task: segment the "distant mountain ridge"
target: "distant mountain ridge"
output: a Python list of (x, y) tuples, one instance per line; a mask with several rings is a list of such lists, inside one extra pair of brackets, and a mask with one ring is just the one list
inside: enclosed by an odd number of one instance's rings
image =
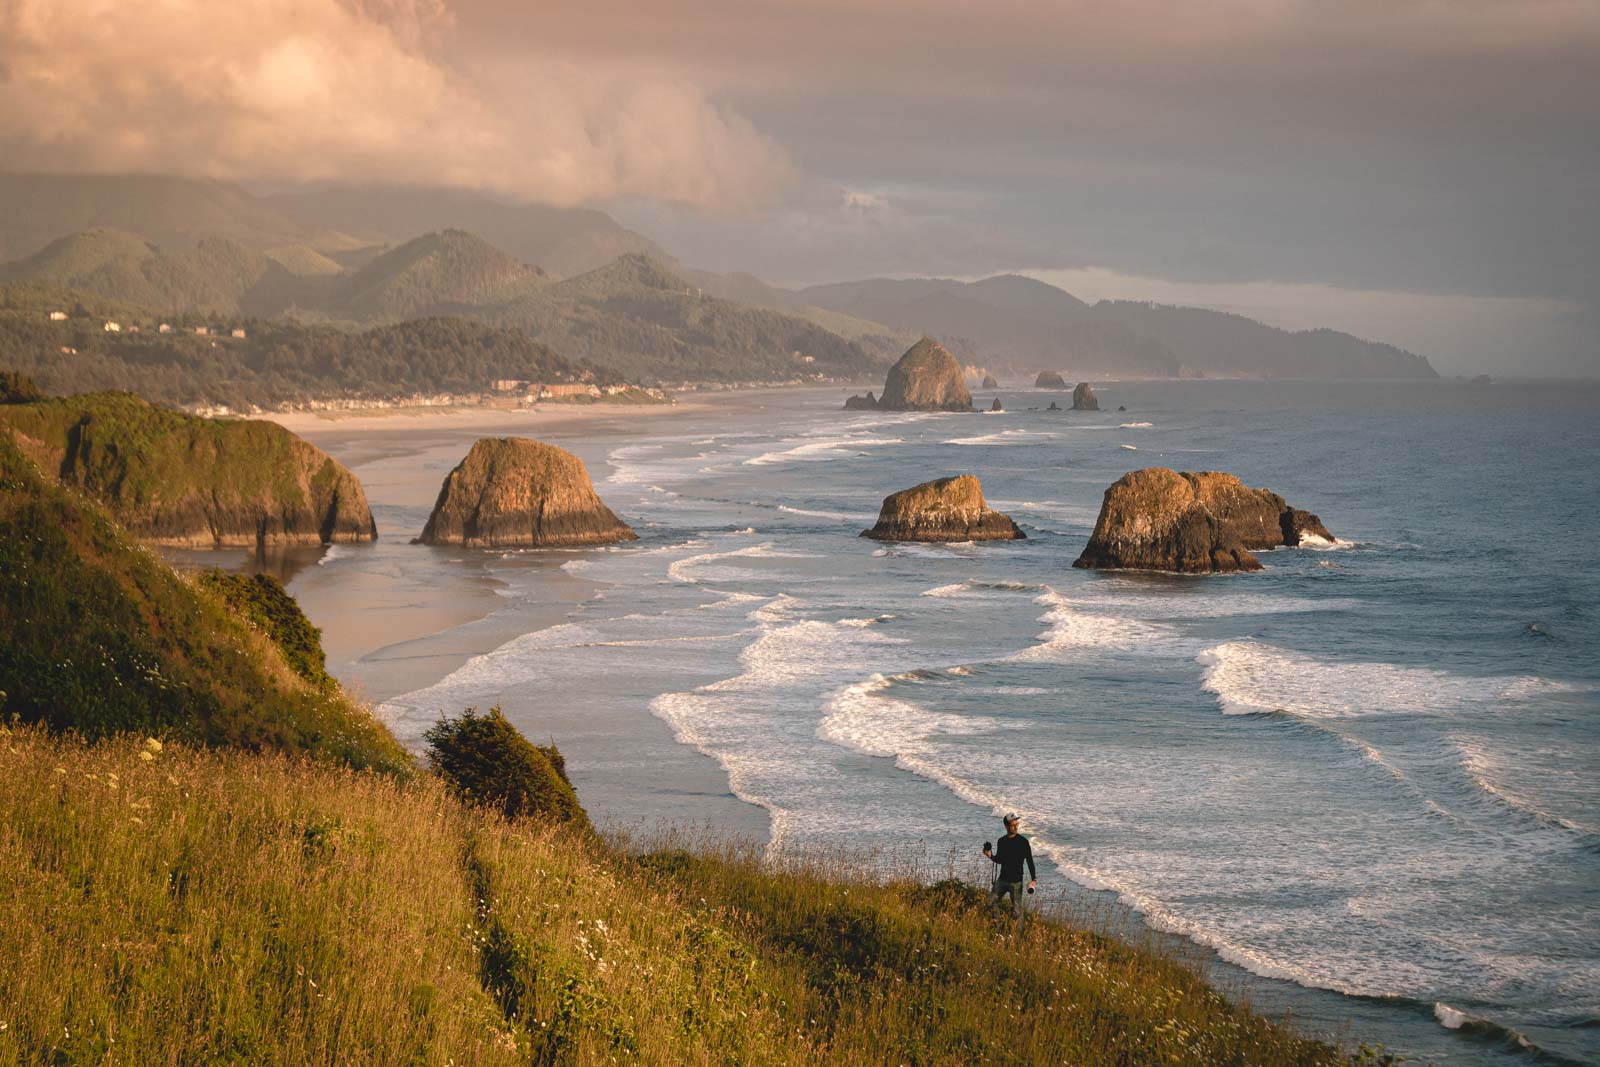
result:
[(1101, 301), (1091, 306), (1059, 288), (1020, 275), (1000, 275), (972, 282), (949, 279), (875, 279), (815, 286), (797, 291), (799, 300), (901, 329), (916, 329), (944, 339), (961, 354), (1030, 378), (1037, 370), (1063, 370), (1082, 376), (1229, 376), (1289, 378), (1430, 378), (1438, 375), (1424, 358), (1390, 345), (1368, 341), (1331, 329), (1290, 332), (1231, 313), (1126, 301)]

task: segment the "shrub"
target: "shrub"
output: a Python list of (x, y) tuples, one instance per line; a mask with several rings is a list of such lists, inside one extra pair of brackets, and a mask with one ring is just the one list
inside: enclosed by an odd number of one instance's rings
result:
[(498, 810), (509, 818), (538, 816), (588, 829), (588, 820), (565, 773), (564, 761), (557, 749), (530, 744), (503, 716), (498, 706), (481, 716), (471, 707), (458, 718), (441, 720), (426, 732), (430, 763), (465, 800)]
[(287, 665), (299, 676), (321, 689), (330, 690), (337, 684), (326, 670), (325, 654), (320, 641), (321, 631), (309, 621), (293, 598), (276, 578), (266, 574), (249, 575), (209, 569), (200, 576), (198, 584), (220, 596), (234, 612), (255, 625), (277, 645)]
[(17, 371), (0, 371), (0, 404), (16, 404), (31, 403), (43, 399), (45, 395), (28, 375)]

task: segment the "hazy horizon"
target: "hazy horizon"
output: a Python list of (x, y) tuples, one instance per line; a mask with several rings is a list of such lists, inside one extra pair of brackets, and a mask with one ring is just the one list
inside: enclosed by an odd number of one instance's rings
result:
[(1171, 12), (1153, 5), (997, 3), (978, 9), (952, 0), (756, 5), (704, 0), (667, 6), (628, 0), (529, 9), (493, 0), (244, 0), (219, 19), (193, 0), (138, 11), (81, 0), (22, 0), (0, 16), (0, 154), (15, 171), (180, 173), (278, 186), (384, 183), (477, 190), (508, 200), (599, 207), (696, 268), (749, 272), (781, 286), (869, 277), (1029, 275), (1087, 298), (1145, 299), (1235, 311), (1285, 328), (1331, 327), (1424, 354), (1441, 373), (1593, 377), (1600, 373), (1600, 145), (1600, 7), (1580, 2), (1350, 4), (1327, 10), (1271, 0)]

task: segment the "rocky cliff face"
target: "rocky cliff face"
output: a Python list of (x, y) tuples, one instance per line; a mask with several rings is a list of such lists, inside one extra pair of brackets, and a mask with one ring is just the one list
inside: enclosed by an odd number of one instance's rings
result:
[(1009, 517), (987, 507), (978, 478), (969, 474), (931, 481), (891, 495), (884, 500), (877, 524), (860, 536), (886, 541), (955, 542), (1024, 539), (1025, 535)]
[(1289, 507), (1277, 493), (1243, 486), (1235, 476), (1218, 472), (1179, 472), (1164, 468), (1148, 468), (1128, 474), (1106, 490), (1095, 530), (1074, 566), (1082, 568), (1135, 569), (1199, 573), (1260, 570), (1261, 564), (1251, 551), (1297, 544), (1310, 537), (1334, 540), (1315, 515)]
[(907, 350), (890, 370), (878, 406), (882, 410), (939, 411), (972, 411), (972, 396), (964, 383), (960, 364), (943, 346), (927, 337)]
[(599, 500), (582, 460), (562, 449), (532, 440), (513, 438), (486, 438), (478, 440), (460, 464), (446, 477), (436, 503), (419, 541), (426, 544), (447, 544), (474, 547), (543, 547), (597, 544), (636, 540), (638, 536)]
[(1035, 388), (1046, 388), (1063, 389), (1067, 386), (1064, 379), (1058, 372), (1050, 371), (1043, 371), (1038, 374), (1035, 384)]
[(273, 422), (205, 420), (156, 407), (128, 394), (86, 394), (0, 409), (0, 425), (9, 429), (14, 441), (44, 469), (101, 501), (127, 530), (140, 540), (163, 545), (199, 548), (371, 541), (377, 530), (360, 482), (350, 471), (307, 442)]
[(1099, 407), (1098, 401), (1091, 386), (1086, 382), (1079, 382), (1073, 390), (1073, 410), (1098, 411)]

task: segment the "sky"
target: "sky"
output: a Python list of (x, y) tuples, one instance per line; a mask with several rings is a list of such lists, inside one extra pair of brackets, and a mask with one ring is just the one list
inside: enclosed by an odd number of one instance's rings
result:
[(1200, 4), (1061, 0), (232, 0), (224, 7), (193, 0), (0, 0), (0, 157), (19, 170), (161, 170), (276, 183), (374, 181), (473, 188), (506, 198), (601, 206), (696, 267), (748, 271), (783, 285), (871, 276), (1030, 274), (1086, 297), (1131, 297), (1223, 307), (1291, 327), (1329, 325), (1417, 350), (1444, 373), (1600, 374), (1600, 0), (1210, 0)]

